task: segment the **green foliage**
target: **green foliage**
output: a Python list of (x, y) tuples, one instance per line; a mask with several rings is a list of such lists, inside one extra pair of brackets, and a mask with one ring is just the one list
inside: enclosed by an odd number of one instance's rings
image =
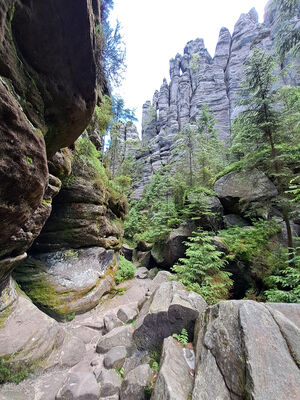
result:
[(222, 170), (225, 166), (225, 147), (222, 141), (218, 140), (217, 130), (215, 128), (215, 119), (208, 106), (204, 104), (201, 109), (201, 113), (194, 126), (187, 126), (175, 136), (175, 144), (173, 148), (173, 156), (176, 157), (175, 170), (181, 174), (181, 180), (185, 180), (188, 176), (188, 184), (191, 189), (196, 184), (208, 187), (212, 187), (216, 174)]
[[(80, 166), (83, 170), (86, 164), (95, 171), (95, 177), (94, 186), (100, 186), (104, 191), (105, 189), (109, 192), (113, 199), (124, 199), (121, 186), (120, 188), (117, 181), (113, 179), (110, 179), (109, 175), (102, 162), (100, 161), (101, 157), (101, 152), (97, 150), (95, 146), (87, 137), (81, 136), (76, 143), (76, 150), (74, 156), (80, 162)], [(72, 174), (69, 178), (70, 182), (74, 178)], [(91, 175), (89, 171), (88, 170), (88, 174)]]
[(120, 284), (122, 282), (133, 278), (136, 271), (136, 269), (134, 265), (129, 261), (122, 256), (120, 256), (119, 268), (116, 273), (115, 276), (115, 278), (116, 284)]
[(26, 163), (27, 165), (31, 165), (33, 162), (32, 158), (31, 158), (27, 156), (26, 159)]
[(161, 242), (165, 239), (172, 229), (177, 227), (182, 220), (178, 213), (174, 200), (170, 194), (171, 180), (167, 170), (163, 169), (153, 175), (150, 183), (145, 189), (143, 197), (139, 202), (133, 202), (127, 218), (124, 225), (125, 233), (125, 237), (131, 239), (137, 240), (142, 240), (153, 243), (156, 242)]
[(278, 53), (282, 61), (283, 61), (286, 56), (290, 54), (294, 56), (299, 56), (300, 52), (300, 30), (299, 25), (298, 10), (299, 4), (298, 0), (275, 0), (274, 4), (279, 10), (276, 16), (275, 26), (276, 38), (276, 45)]
[(182, 329), (180, 334), (175, 334), (177, 333), (172, 334), (172, 337), (176, 339), (179, 342), (184, 345), (187, 345), (188, 341), (188, 333), (186, 329), (184, 328)]
[(149, 351), (150, 363), (151, 368), (154, 370), (156, 369), (152, 367), (154, 366), (152, 365), (157, 366), (155, 365), (159, 366), (161, 357), (161, 353), (160, 351), (156, 349), (153, 349)]
[(155, 371), (158, 371), (159, 367), (159, 364), (155, 361), (153, 361), (152, 364), (150, 364), (151, 369)]
[(106, 95), (103, 98), (100, 106), (96, 106), (94, 112), (92, 120), (89, 126), (88, 131), (90, 130), (95, 131), (93, 130), (98, 130), (100, 134), (101, 135), (105, 135), (110, 124), (112, 117), (112, 101), (110, 97)]
[(298, 176), (298, 177), (291, 180), (290, 183), (289, 190), (286, 192), (292, 194), (294, 197), (292, 201), (299, 202), (300, 202), (300, 184), (298, 183), (296, 183), (300, 181), (300, 176)]
[(115, 371), (120, 377), (122, 381), (124, 378), (124, 373), (125, 371), (123, 367), (119, 368), (121, 369), (114, 368)]
[(27, 367), (20, 363), (13, 363), (8, 360), (7, 357), (1, 357), (0, 360), (0, 384), (9, 383), (18, 383), (25, 379), (29, 376), (29, 371)]
[(75, 318), (76, 315), (75, 312), (73, 312), (69, 314), (66, 316), (66, 321), (70, 322), (71, 321)]
[(178, 280), (182, 282), (188, 289), (196, 292), (203, 296), (206, 301), (210, 304), (214, 304), (223, 299), (229, 298), (229, 290), (232, 284), (230, 277), (231, 274), (224, 270), (226, 263), (222, 253), (218, 251), (213, 242), (213, 235), (209, 232), (199, 230), (198, 232), (194, 232), (194, 236), (190, 237), (186, 243), (187, 249), (185, 258), (179, 259), (179, 263), (173, 266), (173, 271), (177, 273)]
[(284, 254), (285, 258), (283, 263), (275, 268), (271, 276), (266, 279), (266, 284), (268, 285), (268, 289), (264, 293), (266, 297), (267, 301), (275, 302), (296, 303), (300, 303), (300, 249), (299, 247), (293, 250), (293, 258), (289, 259), (287, 250)]
[[(236, 226), (220, 231), (218, 235), (222, 240), (228, 249), (229, 253), (226, 257), (227, 260), (236, 262), (241, 261), (247, 264), (251, 270), (253, 276), (259, 279), (263, 279), (271, 273), (276, 255), (274, 251), (272, 239), (280, 230), (279, 226), (273, 221), (266, 221), (260, 220), (253, 223), (253, 227), (240, 227)], [(277, 241), (275, 241), (274, 246), (278, 245)]]
[(182, 211), (185, 218), (189, 218), (192, 220), (201, 220), (205, 216), (212, 216), (214, 215), (211, 210), (210, 205), (209, 196), (213, 196), (213, 192), (201, 186), (197, 186), (187, 190), (184, 195), (185, 200), (184, 202), (185, 206)]

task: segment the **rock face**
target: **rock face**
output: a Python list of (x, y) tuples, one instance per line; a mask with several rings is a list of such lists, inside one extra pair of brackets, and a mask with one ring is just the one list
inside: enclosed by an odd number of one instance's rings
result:
[[(177, 54), (174, 59), (170, 59), (170, 83), (164, 80), (160, 90), (155, 92), (152, 102), (148, 101), (143, 105), (142, 130), (142, 140), (145, 151), (137, 153), (136, 157), (141, 169), (141, 177), (137, 182), (133, 197), (137, 199), (141, 197), (144, 185), (149, 183), (151, 175), (161, 167), (173, 159), (172, 150), (175, 144), (175, 135), (186, 127), (193, 125), (200, 114), (203, 104), (207, 104), (216, 119), (216, 127), (222, 140), (226, 140), (230, 135), (231, 123), (242, 109), (236, 103), (241, 82), (243, 81), (243, 65), (252, 52), (253, 48), (257, 47), (272, 52), (274, 48), (274, 11), (268, 10), (263, 24), (259, 23), (257, 12), (253, 8), (249, 13), (241, 15), (234, 28), (232, 36), (228, 29), (223, 27), (220, 31), (219, 38), (214, 57), (209, 54), (202, 39), (197, 39), (187, 43), (183, 55)], [(291, 70), (286, 82), (294, 85), (299, 84), (300, 78), (296, 68)]]
[(300, 391), (300, 372), (298, 367), (299, 359), (299, 316), (300, 306), (296, 304), (289, 304), (279, 305), (270, 303), (265, 305), (251, 301), (226, 301), (209, 308), (197, 321), (195, 330), (196, 340), (196, 373), (192, 399), (241, 399), (249, 398), (257, 400), (276, 398), (277, 399), (298, 399)]
[[(95, 27), (100, 18), (100, 3), (96, 0), (93, 8), (90, 0), (86, 0), (77, 5), (55, 1), (51, 6), (48, 2), (1, 0), (0, 15), (2, 38), (0, 46), (0, 89), (1, 93), (0, 158), (0, 174), (1, 192), (0, 197), (1, 247), (0, 258), (13, 252), (18, 253), (24, 246), (24, 237), (20, 237), (19, 231), (31, 218), (41, 204), (48, 184), (48, 176), (46, 152), (51, 156), (60, 148), (72, 144), (85, 128), (92, 114), (96, 100), (97, 81), (96, 77), (95, 52), (101, 50), (97, 46)], [(106, 81), (102, 76), (101, 86), (106, 91)], [(27, 247), (32, 243), (32, 236), (27, 241)]]
[(113, 224), (112, 220), (123, 219), (127, 211), (127, 203), (125, 199), (121, 197), (115, 197), (109, 190), (104, 169), (102, 174), (98, 171), (89, 165), (89, 160), (85, 160), (81, 154), (76, 151), (71, 158), (72, 174), (68, 177), (64, 177), (62, 188), (53, 205), (53, 210), (51, 215), (38, 238), (35, 242), (32, 250), (39, 253), (60, 250), (66, 248), (78, 248), (92, 246), (99, 246), (108, 249), (117, 249), (121, 246), (119, 239), (123, 232), (119, 225)]
[(152, 400), (187, 400), (193, 388), (193, 366), (191, 367), (187, 362), (185, 355), (186, 349), (170, 336), (164, 340), (159, 372), (156, 380), (152, 398)]
[[(0, 29), (1, 33), (0, 56), (0, 225), (1, 232), (0, 245), (0, 319), (13, 328), (16, 339), (14, 353), (17, 358), (20, 333), (24, 330), (24, 340), (33, 340), (31, 344), (44, 349), (49, 345), (49, 352), (56, 344), (52, 334), (54, 322), (13, 291), (10, 275), (17, 262), (26, 257), (26, 252), (40, 232), (50, 214), (52, 199), (60, 191), (61, 183), (55, 174), (49, 174), (47, 162), (60, 148), (71, 145), (87, 126), (92, 115), (97, 99), (101, 102), (102, 95), (108, 92), (106, 81), (101, 63), (101, 36), (96, 27), (100, 22), (100, 0), (85, 0), (75, 4), (71, 1), (0, 0)], [(46, 337), (49, 330), (49, 340), (45, 339), (45, 346), (41, 342), (41, 335)], [(15, 310), (7, 317), (11, 303), (14, 303)], [(27, 331), (29, 319), (32, 320), (31, 332)], [(28, 362), (32, 358), (28, 347)], [(27, 354), (20, 348), (25, 360)]]
[(217, 180), (214, 186), (214, 190), (217, 194), (227, 213), (244, 213), (251, 203), (257, 203), (269, 200), (277, 195), (278, 192), (275, 186), (265, 174), (255, 169), (254, 169), (249, 172), (239, 171), (234, 171), (227, 174)]
[(35, 303), (45, 311), (56, 318), (63, 319), (69, 315), (75, 313), (87, 311), (97, 305), (104, 293), (109, 291), (113, 283), (115, 270), (117, 265), (117, 260), (112, 250), (107, 251), (99, 247), (76, 250), (68, 250), (42, 254), (27, 258), (15, 270), (14, 275), (22, 288)]
[[(63, 333), (57, 322), (35, 307), (29, 299), (23, 295), (17, 295), (14, 282), (10, 281), (10, 291), (14, 293), (14, 300), (0, 315), (0, 357), (3, 362), (9, 369), (19, 371), (24, 369), (29, 372), (32, 366), (35, 368), (42, 367), (43, 363), (53, 350), (61, 345), (63, 340)], [(11, 298), (13, 297), (11, 292)]]
[(206, 309), (207, 305), (201, 296), (195, 293), (185, 290), (181, 283), (175, 281), (162, 283), (151, 296), (143, 306), (137, 319), (135, 329), (133, 336), (136, 344), (139, 349), (151, 349), (159, 347), (164, 339), (174, 333), (180, 333), (182, 328), (186, 328), (191, 334), (193, 331), (194, 322), (198, 315)]

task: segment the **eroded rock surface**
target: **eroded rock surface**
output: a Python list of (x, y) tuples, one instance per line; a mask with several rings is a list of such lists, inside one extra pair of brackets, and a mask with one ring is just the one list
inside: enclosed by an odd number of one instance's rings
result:
[(196, 336), (196, 375), (192, 399), (216, 398), (229, 399), (241, 399), (250, 398), (258, 400), (269, 399), (298, 399), (300, 392), (300, 373), (294, 349), (300, 344), (298, 316), (294, 320), (293, 315), (299, 314), (300, 308), (298, 304), (286, 304), (279, 311), (276, 304), (264, 304), (251, 301), (223, 301), (218, 304), (209, 308), (197, 321), (195, 332)]
[(72, 249), (50, 253), (42, 254), (27, 258), (18, 266), (14, 273), (15, 277), (23, 289), (34, 302), (45, 311), (56, 318), (65, 319), (69, 314), (87, 311), (97, 305), (103, 294), (109, 291), (114, 281), (114, 274), (117, 264), (117, 259), (112, 249), (108, 251), (100, 247), (92, 247), (92, 248), (76, 250)]
[(194, 323), (199, 314), (205, 310), (207, 305), (203, 298), (196, 293), (185, 290), (181, 283), (172, 281), (174, 282), (166, 282), (161, 284), (146, 302), (143, 306), (136, 322), (135, 330), (133, 336), (136, 344), (139, 349), (151, 349), (159, 347), (162, 343), (163, 339), (175, 333), (180, 333), (182, 328), (186, 328), (191, 334), (193, 331)]
[[(198, 38), (187, 43), (182, 54), (177, 54), (170, 62), (170, 83), (165, 78), (160, 89), (155, 91), (152, 101), (147, 101), (143, 106), (142, 129), (142, 137), (143, 149), (136, 152), (136, 165), (139, 172), (139, 178), (136, 182), (133, 198), (140, 199), (142, 195), (144, 186), (149, 183), (152, 174), (175, 159), (173, 152), (178, 132), (184, 132), (187, 128), (195, 126), (195, 122), (201, 113), (202, 106), (206, 103), (216, 119), (216, 127), (219, 137), (226, 142), (230, 134), (232, 121), (236, 118), (242, 108), (238, 104), (240, 85), (244, 79), (243, 72), (243, 66), (245, 62), (251, 55), (254, 48), (259, 48), (273, 53), (275, 48), (275, 21), (277, 12), (271, 4), (266, 9), (264, 23), (259, 23), (257, 12), (253, 8), (247, 14), (242, 14), (236, 23), (232, 36), (227, 28), (221, 28), (215, 52), (213, 57), (208, 53), (203, 40)], [(291, 68), (285, 81), (280, 78), (280, 85), (290, 84), (295, 85), (299, 84), (300, 78), (297, 66)], [(285, 61), (284, 65), (289, 64), (291, 59)], [(300, 64), (298, 60), (293, 60), (296, 65)], [(278, 66), (278, 75), (281, 70)]]
[(186, 350), (181, 344), (171, 337), (164, 339), (162, 354), (160, 364), (159, 372), (156, 380), (152, 398), (154, 400), (185, 400), (189, 398), (193, 388), (193, 368), (190, 367), (187, 362), (184, 353)]

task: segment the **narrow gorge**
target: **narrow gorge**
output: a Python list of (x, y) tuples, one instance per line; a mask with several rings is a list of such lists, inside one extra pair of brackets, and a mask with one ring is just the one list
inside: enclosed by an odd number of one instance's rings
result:
[[(113, 0), (0, 0), (0, 362), (0, 400), (300, 400), (300, 75), (299, 41), (300, 1), (271, 0), (266, 6), (264, 22), (260, 23), (254, 8), (239, 17), (232, 34), (226, 27), (221, 29), (214, 56), (210, 55), (201, 38), (189, 41), (181, 54), (170, 60), (170, 77), (143, 107), (141, 136), (135, 123), (134, 113), (113, 93), (112, 76), (121, 74), (118, 30), (109, 26)], [(283, 26), (292, 35), (287, 50), (280, 41)]]

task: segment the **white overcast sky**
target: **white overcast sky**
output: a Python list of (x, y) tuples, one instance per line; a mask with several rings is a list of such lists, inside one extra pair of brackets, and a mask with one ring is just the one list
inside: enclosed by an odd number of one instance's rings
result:
[(247, 13), (253, 6), (257, 10), (261, 23), (263, 20), (264, 10), (267, 0), (128, 0), (114, 0), (114, 10), (111, 18), (116, 18), (120, 21), (126, 49), (126, 58), (127, 70), (123, 84), (116, 92), (124, 98), (126, 107), (135, 108), (137, 118), (141, 121), (141, 113), (143, 102), (151, 100), (155, 90), (160, 88), (164, 77), (169, 83), (169, 60), (178, 53), (182, 54), (185, 44), (190, 40), (202, 37), (209, 52), (213, 56), (221, 27), (225, 26), (232, 32), (235, 24), (241, 13)]

